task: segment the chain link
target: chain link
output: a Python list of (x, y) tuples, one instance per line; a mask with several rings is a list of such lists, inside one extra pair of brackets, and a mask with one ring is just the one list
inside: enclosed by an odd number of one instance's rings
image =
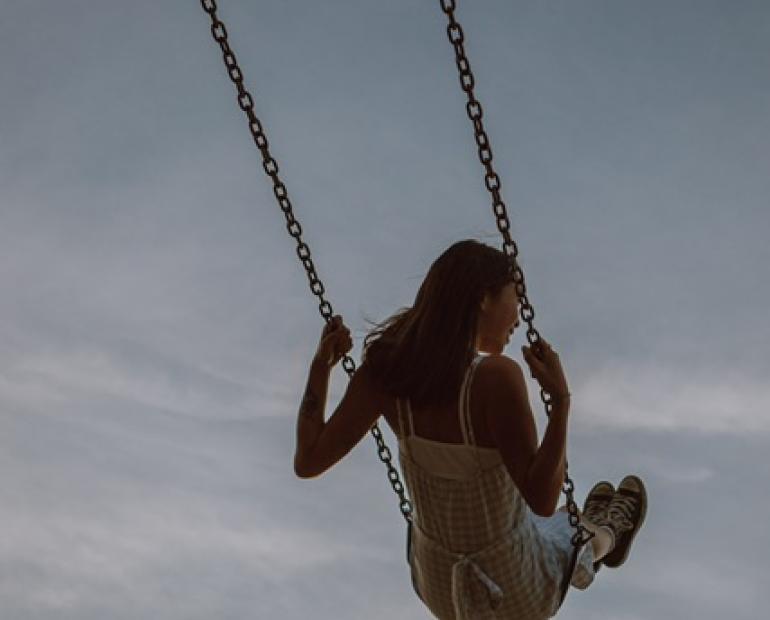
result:
[[(505, 205), (501, 196), (502, 183), (492, 164), (493, 154), (489, 139), (483, 124), (483, 109), (480, 102), (475, 98), (474, 91), (475, 79), (464, 48), (465, 35), (461, 26), (455, 17), (456, 0), (439, 0), (443, 11), (448, 17), (447, 35), (454, 50), (461, 88), (467, 94), (466, 112), (473, 125), (475, 141), (478, 147), (479, 158), (485, 170), (484, 180), (486, 188), (491, 193), (493, 209), (498, 228), (503, 237), (503, 250), (509, 260), (521, 306), (521, 318), (528, 324), (527, 339), (538, 351), (541, 347), (540, 335), (533, 325), (535, 311), (527, 296), (524, 274), (517, 262), (518, 248), (510, 235), (510, 223)], [(578, 507), (574, 499), (574, 484), (569, 476), (565, 462), (565, 478), (562, 489), (566, 497), (569, 521), (575, 532), (571, 539), (573, 545), (577, 548), (588, 542), (595, 535), (580, 523)], [(553, 409), (552, 396), (542, 388), (540, 394), (549, 417)]]
[[(273, 183), (273, 190), (281, 211), (285, 214), (287, 231), (297, 242), (296, 253), (306, 272), (311, 291), (319, 300), (319, 312), (328, 324), (334, 315), (332, 305), (324, 298), (325, 288), (316, 271), (309, 246), (302, 239), (302, 227), (295, 217), (286, 186), (279, 178), (279, 165), (269, 152), (269, 142), (265, 134), (262, 124), (255, 114), (253, 97), (244, 86), (244, 78), (234, 53), (229, 45), (227, 29), (216, 13), (217, 5), (215, 0), (201, 0), (201, 6), (211, 19), (211, 34), (221, 50), (228, 75), (236, 88), (238, 105), (247, 116), (249, 129), (255, 143), (261, 153), (264, 172), (270, 177)], [(376, 443), (378, 456), (385, 466), (390, 483), (399, 500), (399, 508), (405, 520), (411, 524), (413, 512), (412, 504), (406, 496), (404, 487), (400, 480), (399, 473), (393, 465), (391, 452), (385, 443), (380, 427), (375, 422), (370, 431)], [(357, 368), (354, 360), (346, 354), (341, 364), (351, 378)]]

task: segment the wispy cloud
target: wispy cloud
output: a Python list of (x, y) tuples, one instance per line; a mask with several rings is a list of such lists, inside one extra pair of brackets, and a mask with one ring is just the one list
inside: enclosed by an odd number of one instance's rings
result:
[(766, 413), (770, 404), (770, 386), (761, 379), (717, 368), (671, 367), (662, 362), (652, 366), (617, 360), (577, 380), (574, 386), (576, 418), (582, 424), (612, 428), (662, 430), (687, 430), (711, 433), (746, 434), (770, 432), (770, 417)]
[(656, 570), (639, 578), (637, 588), (654, 596), (675, 596), (683, 600), (692, 602), (695, 608), (704, 610), (714, 606), (726, 609), (734, 605), (738, 614), (750, 612), (760, 606), (763, 595), (756, 581), (746, 581), (745, 575), (731, 573), (725, 565), (716, 563), (705, 565), (701, 562), (683, 557), (672, 557), (668, 556), (665, 562), (661, 562)]
[(251, 417), (262, 409), (270, 409), (269, 393), (256, 393), (247, 386), (180, 361), (161, 360), (148, 349), (143, 352), (142, 359), (128, 360), (122, 359), (117, 351), (82, 350), (73, 352), (55, 352), (28, 357), (21, 360), (14, 368), (5, 370), (0, 395), (18, 404), (36, 408), (86, 397), (110, 397), (135, 403), (139, 405), (193, 416), (219, 418), (236, 418)]

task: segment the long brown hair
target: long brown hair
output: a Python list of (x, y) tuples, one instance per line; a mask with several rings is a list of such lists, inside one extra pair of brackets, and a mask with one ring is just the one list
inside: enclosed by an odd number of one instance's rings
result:
[(513, 281), (508, 259), (502, 251), (473, 239), (466, 239), (453, 244), (434, 261), (420, 287), (412, 307), (404, 307), (381, 323), (369, 323), (377, 326), (364, 338), (363, 359), (382, 389), (396, 397), (409, 398), (415, 408), (449, 406), (458, 396), (463, 376), (475, 353), (475, 343), (481, 302), (487, 292), (495, 299), (506, 284)]

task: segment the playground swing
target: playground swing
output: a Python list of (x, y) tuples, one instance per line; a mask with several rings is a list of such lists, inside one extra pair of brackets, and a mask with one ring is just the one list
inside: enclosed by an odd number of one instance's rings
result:
[[(527, 339), (536, 351), (540, 348), (540, 335), (533, 325), (535, 311), (527, 297), (524, 274), (517, 261), (518, 248), (510, 233), (510, 223), (501, 194), (501, 181), (492, 164), (493, 156), (488, 136), (484, 128), (482, 106), (474, 94), (475, 81), (464, 47), (464, 31), (454, 15), (457, 0), (439, 0), (442, 10), (448, 18), (447, 35), (454, 50), (461, 88), (467, 94), (466, 113), (472, 124), (480, 162), (485, 170), (484, 183), (491, 196), (493, 211), (499, 231), (503, 238), (502, 249), (509, 261), (509, 266), (521, 304), (521, 318), (528, 324)], [(296, 253), (306, 271), (311, 291), (319, 300), (319, 312), (328, 324), (334, 315), (332, 305), (324, 297), (325, 289), (316, 272), (309, 246), (302, 240), (302, 227), (295, 217), (287, 189), (279, 177), (279, 167), (269, 150), (269, 143), (261, 123), (255, 114), (253, 97), (244, 86), (244, 78), (228, 40), (228, 35), (225, 25), (216, 15), (217, 5), (215, 0), (201, 0), (202, 9), (210, 16), (212, 36), (221, 49), (228, 76), (236, 87), (238, 105), (247, 117), (250, 133), (262, 156), (263, 169), (273, 182), (273, 191), (281, 211), (285, 214), (287, 231), (297, 242)], [(566, 498), (569, 522), (575, 531), (571, 539), (573, 551), (561, 583), (560, 602), (565, 598), (580, 550), (595, 535), (580, 523), (578, 508), (574, 499), (574, 484), (565, 468), (565, 479), (562, 490)], [(406, 494), (398, 472), (392, 462), (392, 455), (384, 440), (379, 426), (375, 423), (369, 430), (376, 443), (378, 456), (385, 466), (390, 483), (398, 498), (400, 511), (407, 524), (407, 557), (408, 561), (412, 529), (412, 505)], [(541, 387), (540, 394), (547, 416), (551, 413), (553, 406), (551, 395)], [(343, 367), (351, 378), (356, 370), (355, 361), (346, 354), (342, 361)]]

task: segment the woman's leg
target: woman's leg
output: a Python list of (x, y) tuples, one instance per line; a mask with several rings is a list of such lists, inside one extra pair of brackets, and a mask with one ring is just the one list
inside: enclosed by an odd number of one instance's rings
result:
[(614, 536), (607, 527), (596, 525), (581, 515), (581, 524), (596, 535), (589, 541), (592, 545), (594, 554), (594, 561), (598, 561), (609, 553), (614, 548)]
[[(594, 561), (597, 562), (611, 551), (614, 546), (614, 536), (607, 527), (597, 525), (589, 520), (578, 509), (578, 514), (582, 525), (587, 529), (596, 535), (589, 541), (593, 548)], [(558, 511), (567, 511), (567, 506), (561, 506)]]

